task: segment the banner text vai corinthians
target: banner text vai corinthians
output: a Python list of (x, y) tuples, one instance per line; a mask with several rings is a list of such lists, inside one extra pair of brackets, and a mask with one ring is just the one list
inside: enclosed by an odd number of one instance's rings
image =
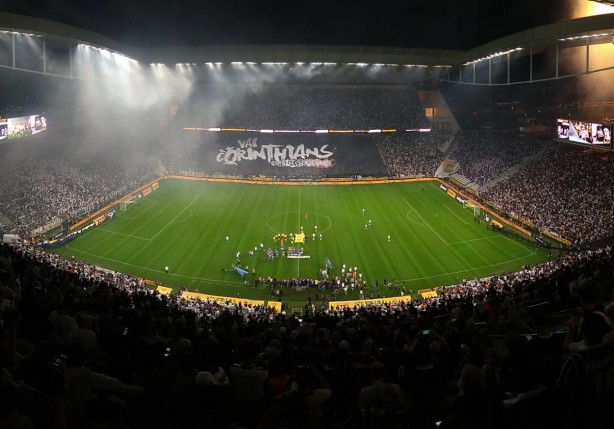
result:
[(216, 157), (216, 161), (228, 165), (237, 165), (242, 161), (251, 161), (259, 159), (264, 160), (274, 166), (283, 167), (301, 167), (324, 168), (332, 168), (335, 163), (333, 150), (326, 144), (319, 147), (307, 148), (302, 144), (296, 146), (290, 145), (268, 144), (258, 146), (257, 138), (249, 138), (245, 140), (237, 140), (238, 146), (234, 147), (229, 146), (220, 150)]

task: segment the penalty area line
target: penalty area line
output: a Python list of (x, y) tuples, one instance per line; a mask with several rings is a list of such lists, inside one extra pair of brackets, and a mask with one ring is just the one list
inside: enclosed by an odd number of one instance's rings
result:
[(191, 205), (195, 202), (198, 197), (198, 195), (196, 195), (189, 204), (185, 207), (170, 221), (152, 237), (148, 240), (152, 241), (160, 234), (169, 226), (185, 211), (190, 208)]
[(99, 231), (108, 233), (115, 234), (131, 238), (147, 241), (151, 239), (123, 233), (110, 230), (102, 228), (97, 228), (93, 230), (95, 231)]
[(472, 222), (467, 221), (458, 216), (454, 211), (444, 204), (441, 205), (447, 210), (460, 221), (466, 225), (472, 224)]
[(426, 226), (447, 246), (450, 244), (438, 234), (425, 220), (411, 204), (403, 197), (400, 198), (413, 210), (423, 223)]

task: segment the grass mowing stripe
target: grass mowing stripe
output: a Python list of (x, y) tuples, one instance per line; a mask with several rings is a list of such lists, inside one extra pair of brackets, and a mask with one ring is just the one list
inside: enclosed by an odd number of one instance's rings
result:
[[(127, 211), (123, 212), (120, 212), (119, 216), (122, 218), (130, 220), (134, 220), (140, 216), (152, 207), (156, 205), (159, 202), (156, 200), (152, 200), (154, 201), (150, 204), (146, 204), (145, 208), (140, 207), (141, 209), (132, 216), (126, 216)], [(133, 210), (136, 210), (136, 208), (132, 207)], [(141, 203), (144, 204), (146, 203)]]
[[(299, 184), (298, 189), (299, 194), (298, 199), (298, 227), (301, 232), (303, 232), (303, 228), (301, 228), (301, 194), (302, 194), (301, 190), (301, 186)], [(296, 258), (297, 270), (297, 278), (300, 278), (300, 258)]]
[(480, 241), (491, 240), (500, 238), (505, 236), (499, 235), (494, 235), (496, 236), (488, 237), (483, 237), (471, 239), (456, 241), (447, 243), (451, 246), (455, 245), (468, 243)]
[[(132, 272), (135, 268), (141, 270), (159, 274), (165, 274), (164, 270), (155, 269), (148, 267), (131, 264), (118, 260), (104, 257), (91, 253), (78, 249), (73, 248), (69, 245), (67, 245), (66, 248), (78, 253), (84, 254), (90, 256), (95, 260), (97, 259), (112, 262), (124, 266), (129, 269), (124, 272)], [(242, 284), (242, 282), (232, 281), (227, 281), (215, 279), (211, 279), (174, 273), (168, 272), (168, 277), (175, 277), (182, 278), (199, 280), (204, 281), (213, 281), (222, 283), (226, 283), (240, 285)]]
[(465, 224), (468, 225), (472, 223), (461, 218), (451, 209), (446, 205), (444, 204), (441, 205), (447, 210), (455, 217)]
[(169, 222), (151, 238), (151, 241), (155, 240), (157, 236), (161, 233), (169, 226), (186, 210), (197, 200), (199, 196), (197, 194), (188, 205), (182, 210)]
[(149, 238), (145, 238), (130, 234), (127, 234), (107, 229), (103, 228), (105, 227), (102, 227), (94, 229), (94, 231), (99, 231), (114, 234), (120, 235), (131, 238), (148, 241), (151, 239)]
[[(374, 279), (403, 279), (414, 290), (454, 283), (462, 275), (479, 277), (520, 268), (521, 263), (535, 263), (547, 259), (547, 253), (510, 239), (501, 240), (483, 224), (462, 222), (462, 218), (472, 219), (472, 212), (460, 212), (454, 201), (434, 182), (354, 186), (281, 186), (202, 182), (167, 179), (160, 181), (161, 187), (128, 210), (136, 219), (119, 216), (102, 228), (123, 234), (85, 232), (70, 244), (70, 248), (53, 249), (69, 257), (74, 254), (92, 263), (160, 281), (171, 287), (185, 286), (214, 294), (234, 296), (238, 293), (247, 298), (268, 299), (272, 296), (267, 288), (244, 287), (239, 276), (230, 266), (235, 260), (237, 250), (241, 251), (241, 262), (262, 277), (295, 277), (298, 271), (302, 277), (317, 277), (326, 257), (330, 258), (339, 273), (342, 263), (357, 265), (367, 281), (366, 297), (371, 292)], [(310, 239), (304, 245), (305, 254), (312, 258), (299, 261), (283, 258), (267, 261), (259, 247), (272, 248), (280, 246), (272, 240), (275, 231), (295, 234), (302, 224)], [(310, 291), (299, 292), (287, 290), (284, 295), (294, 307), (301, 307)], [(323, 232), (323, 239), (312, 240), (315, 223)], [(154, 243), (128, 236), (153, 237), (157, 235)], [(363, 227), (370, 217), (374, 221), (368, 232)], [(342, 299), (357, 299), (358, 293), (350, 293)], [(162, 273), (164, 265), (172, 267), (168, 276)], [(395, 292), (381, 288), (380, 293), (390, 296)], [(255, 245), (258, 249), (253, 255), (247, 254)], [(386, 238), (390, 232), (392, 239), (389, 244)]]
[(404, 202), (410, 207), (420, 219), (426, 227), (428, 227), (442, 242), (447, 245), (447, 244), (446, 240), (441, 237), (424, 219), (420, 214), (405, 198), (406, 197), (401, 197)]
[[(414, 259), (412, 256), (411, 243), (417, 242), (411, 238), (413, 231), (406, 228), (405, 222), (403, 216), (399, 214), (399, 210), (396, 204), (395, 193), (393, 192), (387, 197), (390, 201), (391, 205), (384, 205), (376, 204), (374, 208), (376, 212), (374, 224), (373, 226), (376, 246), (382, 249), (377, 261), (387, 269), (383, 270), (391, 274), (385, 277), (388, 279), (399, 277), (399, 272), (398, 265), (401, 264), (406, 267), (407, 261)], [(387, 240), (390, 234), (391, 240)], [(374, 194), (374, 201), (377, 201)], [(374, 188), (372, 192), (377, 192)]]

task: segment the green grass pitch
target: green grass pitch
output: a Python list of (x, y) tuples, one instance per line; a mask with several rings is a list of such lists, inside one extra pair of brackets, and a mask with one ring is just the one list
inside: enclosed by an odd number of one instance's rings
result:
[[(169, 287), (185, 286), (190, 290), (217, 295), (272, 300), (269, 289), (246, 286), (241, 277), (232, 267), (239, 251), (242, 268), (255, 271), (257, 276), (282, 278), (297, 277), (317, 278), (327, 256), (335, 267), (333, 274), (340, 273), (342, 266), (355, 267), (367, 282), (366, 298), (372, 293), (375, 280), (379, 280), (379, 294), (386, 296), (398, 295), (398, 291), (386, 290), (382, 285), (384, 279), (404, 285), (408, 292), (460, 282), (464, 278), (484, 277), (497, 273), (515, 271), (525, 264), (534, 264), (548, 259), (547, 252), (525, 241), (515, 240), (488, 229), (485, 223), (475, 222), (472, 210), (464, 208), (440, 189), (437, 182), (426, 182), (368, 185), (303, 185), (289, 186), (260, 184), (222, 183), (170, 179), (160, 181), (160, 188), (116, 216), (113, 220), (89, 230), (66, 246), (55, 250), (62, 255), (84, 260), (99, 266), (157, 281)], [(266, 259), (260, 244), (266, 249), (280, 247), (272, 238), (277, 233), (298, 233), (302, 227), (309, 239), (302, 247), (308, 259)], [(302, 306), (308, 294), (314, 296), (315, 290), (285, 291), (285, 299), (295, 306)], [(351, 292), (336, 299), (355, 299), (359, 294)]]

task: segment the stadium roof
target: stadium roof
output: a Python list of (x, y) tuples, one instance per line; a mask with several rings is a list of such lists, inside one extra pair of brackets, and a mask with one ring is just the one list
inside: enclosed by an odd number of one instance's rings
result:
[[(0, 32), (41, 36), (44, 41), (40, 50), (43, 64), (46, 51), (52, 48), (69, 51), (79, 44), (101, 48), (119, 53), (145, 64), (199, 64), (230, 63), (280, 64), (299, 63), (333, 65), (408, 66), (445, 67), (452, 72), (471, 64), (507, 54), (509, 63), (510, 53), (516, 57), (534, 55), (543, 51), (598, 44), (611, 44), (614, 40), (614, 13), (567, 20), (535, 27), (491, 40), (467, 50), (362, 45), (306, 44), (224, 44), (177, 46), (162, 45), (146, 47), (126, 44), (112, 38), (79, 27), (34, 17), (0, 12)], [(15, 64), (15, 41), (12, 47), (5, 37), (4, 46), (0, 46), (0, 67), (30, 71)], [(48, 73), (44, 66), (40, 67), (37, 73)], [(443, 75), (439, 72), (428, 77), (439, 78)], [(584, 72), (593, 72), (587, 68)]]
[(30, 1), (4, 0), (0, 3), (0, 11), (46, 19), (96, 32), (131, 46), (182, 46), (255, 44), (260, 45), (334, 45), (387, 46), (436, 49), (468, 49), (493, 39), (520, 31), (571, 17), (569, 3), (589, 4), (588, 0), (517, 0), (510, 2), (495, 0), (414, 0), (410, 1), (386, 0), (373, 1), (355, 0), (348, 2), (324, 0), (295, 0), (290, 2), (241, 0), (222, 1), (174, 0), (159, 2), (148, 0), (108, 0), (104, 2), (70, 0), (35, 2)]
[(241, 0), (224, 1), (174, 0), (159, 2), (148, 0), (108, 0), (104, 2), (93, 2), (78, 0), (47, 1), (42, 2), (3, 0), (0, 4), (0, 11), (34, 17), (85, 29), (105, 36), (129, 46), (141, 47), (231, 45), (268, 45), (385, 46), (428, 49), (467, 50), (505, 36), (544, 25), (593, 14), (614, 12), (614, 8), (589, 0), (517, 0), (510, 2), (495, 0), (415, 0), (403, 2), (396, 0), (381, 0), (377, 2), (362, 0), (347, 2), (324, 0), (297, 0), (289, 2)]
[(531, 45), (534, 53), (547, 48), (558, 41), (576, 36), (577, 39), (566, 41), (567, 46), (611, 42), (614, 34), (614, 14), (587, 17), (550, 24), (527, 30), (494, 40), (466, 51), (458, 50), (407, 48), (364, 46), (308, 45), (232, 45), (143, 48), (138, 51), (145, 62), (163, 62), (167, 63), (219, 61), (223, 62), (242, 61), (265, 62), (294, 62), (327, 61), (339, 63), (355, 63), (408, 64), (434, 66), (439, 65), (459, 65), (497, 52)]

